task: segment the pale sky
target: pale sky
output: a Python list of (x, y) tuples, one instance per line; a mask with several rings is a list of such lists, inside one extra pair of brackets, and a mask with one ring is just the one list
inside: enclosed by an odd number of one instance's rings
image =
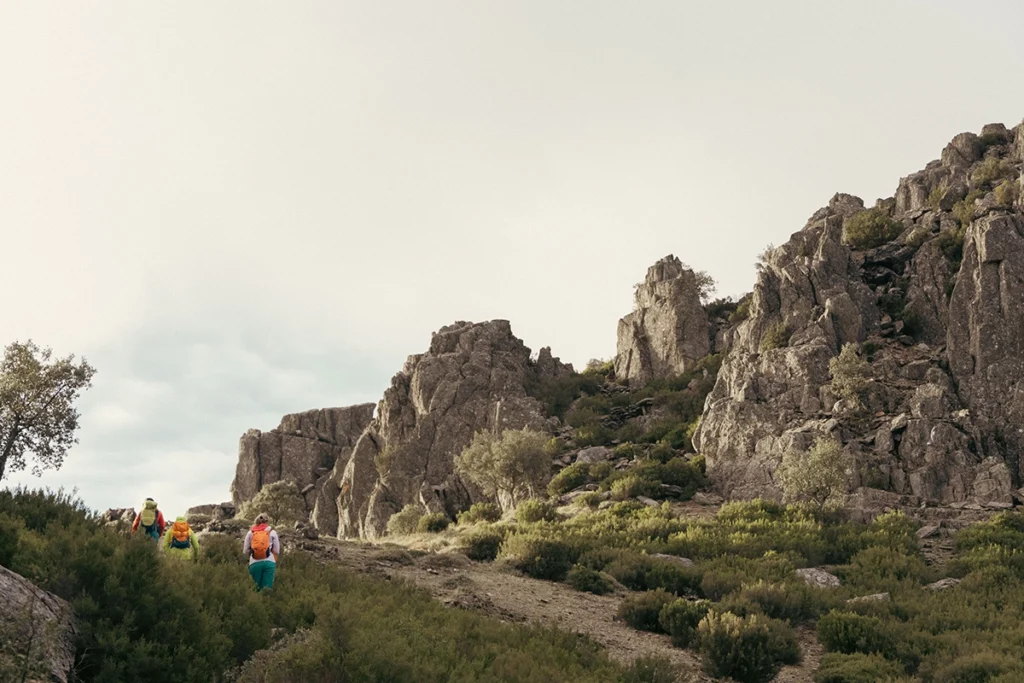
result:
[(614, 355), (616, 323), (632, 306), (632, 288), (653, 262), (670, 252), (719, 279), (721, 294), (739, 295), (753, 287), (755, 257), (767, 243), (781, 244), (838, 190), (873, 200), (893, 195), (899, 177), (921, 169), (956, 134), (994, 121), (1014, 125), (1023, 118), (1024, 8), (1018, 1), (734, 2), (253, 2), (23, 1), (0, 4), (0, 345), (27, 339), (88, 358), (99, 371), (83, 401), (80, 440), (60, 473), (12, 476), (3, 483), (74, 487), (93, 508), (134, 505), (153, 495), (172, 516), (191, 505), (228, 499), (239, 436), (248, 428), (272, 429), (284, 412), (378, 400), (407, 355), (425, 350), (432, 331), (454, 321), (505, 318), (534, 351), (545, 345), (575, 365)]

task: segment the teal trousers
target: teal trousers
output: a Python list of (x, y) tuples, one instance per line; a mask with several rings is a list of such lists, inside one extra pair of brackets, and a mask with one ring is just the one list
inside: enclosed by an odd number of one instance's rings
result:
[(253, 563), (249, 565), (249, 572), (253, 579), (256, 585), (257, 591), (268, 590), (272, 589), (276, 571), (276, 562), (269, 560), (261, 560)]

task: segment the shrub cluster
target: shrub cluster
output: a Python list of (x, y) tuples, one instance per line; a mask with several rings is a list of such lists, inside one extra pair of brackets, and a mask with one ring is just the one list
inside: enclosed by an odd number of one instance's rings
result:
[(244, 519), (253, 520), (260, 512), (269, 514), (274, 524), (279, 527), (290, 526), (299, 521), (306, 521), (308, 517), (305, 501), (294, 481), (285, 480), (268, 484), (262, 487), (253, 499), (242, 504), (239, 508), (237, 516)]
[(698, 648), (703, 658), (706, 670), (713, 676), (733, 678), (741, 683), (768, 683), (784, 665), (797, 664), (800, 660), (800, 651), (791, 629), (784, 623), (759, 615), (740, 617), (730, 613), (710, 612), (698, 625)]
[(487, 526), (474, 529), (458, 537), (458, 545), (469, 559), (480, 561), (493, 561), (497, 556), (504, 538), (504, 534), (496, 528), (491, 526)]
[(444, 513), (439, 512), (435, 513), (429, 513), (422, 516), (418, 521), (416, 527), (416, 531), (420, 533), (438, 533), (447, 529), (450, 524), (450, 520)]
[(423, 515), (423, 511), (418, 505), (412, 504), (408, 504), (400, 511), (392, 515), (389, 519), (386, 526), (388, 533), (400, 535), (415, 533), (417, 531), (420, 520)]
[(855, 249), (872, 249), (895, 239), (903, 232), (903, 225), (889, 217), (882, 208), (876, 207), (861, 211), (846, 219), (843, 228), (843, 241)]
[(568, 573), (566, 581), (570, 586), (579, 591), (592, 593), (598, 595), (604, 595), (614, 592), (615, 588), (613, 579), (608, 575), (585, 566), (577, 564)]
[(463, 525), (468, 525), (483, 522), (497, 522), (501, 517), (501, 510), (496, 504), (488, 502), (473, 503), (469, 509), (458, 514), (458, 524)]
[(541, 522), (552, 522), (557, 521), (558, 515), (553, 505), (548, 502), (535, 499), (531, 499), (523, 502), (516, 508), (516, 520), (521, 523), (527, 524)]

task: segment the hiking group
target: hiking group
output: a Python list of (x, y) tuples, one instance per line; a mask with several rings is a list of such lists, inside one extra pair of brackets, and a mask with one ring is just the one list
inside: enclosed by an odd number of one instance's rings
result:
[[(168, 525), (156, 502), (151, 498), (147, 498), (141, 510), (136, 516), (131, 529), (132, 535), (140, 531), (160, 544), (161, 549), (171, 558), (198, 562), (199, 552), (198, 538), (185, 517), (179, 515), (172, 524)], [(272, 589), (276, 572), (277, 559), (281, 551), (280, 539), (277, 532), (270, 526), (271, 518), (265, 513), (259, 513), (243, 540), (243, 552), (248, 558), (248, 569), (258, 591)]]

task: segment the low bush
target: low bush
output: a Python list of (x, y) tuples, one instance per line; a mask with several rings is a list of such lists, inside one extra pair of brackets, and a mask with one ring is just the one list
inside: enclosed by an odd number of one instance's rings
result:
[(640, 630), (658, 633), (663, 631), (660, 621), (660, 615), (664, 607), (676, 600), (675, 596), (663, 590), (659, 589), (624, 598), (619, 607), (617, 616), (631, 627)]
[[(985, 192), (978, 190), (972, 190), (961, 200), (954, 205), (952, 212), (962, 227), (965, 227), (971, 223), (973, 219), (977, 200), (985, 196)], [(946, 235), (950, 231), (946, 231), (940, 234), (940, 241)], [(963, 237), (961, 233), (960, 238), (961, 246)], [(940, 242), (940, 247), (944, 246)], [(944, 252), (948, 250), (943, 248)]]
[(1009, 179), (1004, 181), (995, 188), (995, 198), (996, 202), (1000, 207), (1009, 209), (1013, 207), (1017, 200), (1019, 195), (1019, 184), (1017, 180)]
[(674, 645), (683, 648), (688, 647), (694, 639), (699, 624), (709, 612), (712, 603), (704, 600), (693, 601), (684, 599), (677, 599), (664, 606), (659, 614), (659, 623), (661, 630), (671, 636)]
[(880, 208), (877, 207), (861, 211), (846, 219), (843, 228), (843, 241), (855, 249), (872, 249), (895, 239), (903, 232), (903, 225), (899, 222), (892, 219)]
[(904, 680), (902, 667), (897, 663), (885, 659), (877, 655), (851, 654), (830, 653), (823, 656), (814, 677), (815, 683), (893, 683), (897, 681)]
[(210, 523), (212, 519), (211, 515), (195, 513), (197, 514), (187, 514), (186, 519), (190, 525), (204, 525)]
[(830, 602), (837, 602), (830, 599), (829, 593), (802, 583), (772, 583), (760, 580), (752, 584), (745, 585), (738, 593), (738, 598), (757, 605), (762, 613), (772, 618), (787, 621), (795, 625), (816, 619), (828, 608)]
[(534, 534), (515, 534), (506, 538), (500, 547), (499, 558), (514, 568), (534, 578), (556, 581), (562, 581), (578, 558), (578, 553), (567, 542)]
[(566, 581), (570, 586), (579, 591), (592, 593), (598, 595), (604, 595), (614, 592), (615, 588), (613, 579), (605, 573), (594, 570), (582, 565), (576, 564), (568, 573)]
[(767, 328), (760, 339), (759, 349), (762, 353), (768, 351), (788, 346), (791, 333), (786, 322), (780, 321)]
[(670, 660), (664, 657), (649, 655), (637, 658), (627, 669), (624, 673), (620, 683), (675, 683), (678, 675), (676, 668)]
[(469, 559), (480, 561), (491, 561), (496, 559), (505, 536), (499, 531), (491, 526), (474, 529), (459, 536), (457, 542), (458, 547), (464, 552)]
[(308, 517), (305, 501), (294, 481), (286, 480), (271, 483), (263, 486), (253, 499), (242, 504), (238, 510), (238, 517), (251, 520), (261, 513), (269, 514), (272, 521), (279, 528), (292, 525), (299, 521), (306, 521)]
[(416, 527), (416, 531), (420, 533), (438, 533), (448, 528), (451, 521), (445, 513), (438, 512), (436, 513), (429, 513), (422, 516), (418, 521)]
[(1017, 658), (989, 651), (980, 651), (958, 658), (937, 670), (932, 678), (935, 683), (986, 683), (1001, 676), (1008, 675), (1006, 681), (1017, 681), (1024, 680), (1024, 666)]
[(795, 638), (789, 626), (781, 622), (759, 615), (742, 618), (727, 612), (723, 614), (711, 612), (698, 625), (698, 647), (708, 673), (718, 677), (730, 677), (741, 683), (767, 683), (776, 675), (783, 665), (797, 664), (800, 660), (800, 652)]
[(984, 188), (992, 186), (998, 180), (1005, 178), (1014, 173), (1014, 166), (1007, 160), (996, 157), (987, 157), (973, 169), (970, 180), (972, 188)]
[(515, 513), (517, 521), (525, 524), (541, 522), (553, 522), (558, 520), (558, 515), (553, 505), (545, 501), (532, 499), (523, 502), (517, 508)]
[(502, 513), (498, 505), (490, 502), (479, 502), (471, 505), (469, 509), (458, 514), (458, 525), (468, 525), (483, 522), (497, 522), (501, 517)]
[(589, 468), (587, 463), (575, 463), (563, 469), (549, 481), (547, 489), (549, 495), (554, 496), (562, 495), (578, 488), (589, 482)]
[(639, 554), (626, 552), (621, 554), (603, 568), (606, 573), (631, 590), (644, 591), (662, 589), (677, 595), (700, 595), (702, 574), (699, 569), (682, 565), (673, 561)]
[(415, 533), (423, 513), (422, 509), (418, 505), (410, 504), (404, 507), (401, 511), (392, 515), (388, 521), (386, 527), (389, 534), (398, 535)]
[(893, 655), (892, 635), (884, 622), (879, 617), (863, 615), (845, 611), (832, 610), (818, 621), (817, 630), (819, 640), (827, 651), (848, 654), (855, 653)]
[(641, 496), (650, 497), (658, 494), (660, 490), (660, 483), (647, 479), (635, 474), (629, 474), (613, 482), (611, 489), (612, 498), (620, 501)]
[(896, 590), (906, 583), (920, 585), (928, 576), (928, 568), (918, 552), (909, 553), (902, 549), (873, 546), (860, 551), (851, 561), (850, 565), (836, 569), (847, 585), (876, 593)]

